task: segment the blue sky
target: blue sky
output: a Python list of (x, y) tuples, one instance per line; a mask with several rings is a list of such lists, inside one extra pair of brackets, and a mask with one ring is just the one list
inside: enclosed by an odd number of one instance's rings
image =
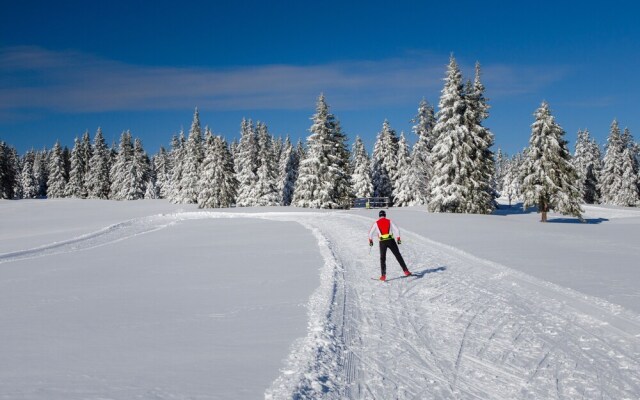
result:
[(548, 101), (558, 123), (565, 129), (572, 150), (577, 130), (586, 128), (603, 145), (613, 118), (640, 138), (640, 29), (636, 21), (640, 7), (634, 1), (588, 2), (549, 2), (489, 1), (481, 2), (375, 1), (347, 2), (341, 1), (147, 2), (130, 0), (125, 2), (37, 1), (4, 2), (0, 16), (0, 139), (16, 146), (21, 153), (30, 148), (50, 147), (58, 140), (68, 146), (87, 129), (93, 135), (99, 125), (109, 140), (116, 140), (124, 129), (141, 138), (148, 152), (153, 153), (162, 145), (168, 147), (172, 135), (190, 126), (194, 107), (199, 106), (202, 123), (231, 140), (238, 135), (241, 117), (264, 121), (274, 135), (290, 135), (295, 140), (306, 137), (318, 95), (323, 91), (333, 112), (351, 139), (360, 134), (370, 149), (385, 118), (412, 141), (411, 121), (422, 98), (437, 106), (448, 57), (453, 52), (467, 78), (472, 78), (474, 62), (481, 62), (486, 93), (492, 107), (486, 125), (495, 134), (497, 146), (512, 154), (527, 145), (533, 113), (543, 100)]

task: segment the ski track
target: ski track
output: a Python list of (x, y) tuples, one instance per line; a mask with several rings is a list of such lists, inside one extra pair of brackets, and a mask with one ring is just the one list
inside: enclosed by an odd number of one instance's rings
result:
[[(618, 306), (529, 276), (404, 230), (401, 250), (409, 268), (419, 276), (383, 282), (370, 280), (380, 274), (377, 248), (369, 252), (366, 235), (372, 220), (348, 213), (280, 212), (269, 213), (183, 212), (132, 219), (74, 239), (22, 251), (0, 254), (0, 264), (18, 260), (91, 249), (168, 227), (182, 220), (216, 218), (257, 218), (301, 223), (315, 236), (325, 263), (320, 270), (321, 284), (310, 298), (308, 306), (308, 334), (294, 343), (279, 377), (264, 395), (269, 399), (570, 399), (636, 399), (640, 397), (640, 317)], [(392, 278), (402, 273), (391, 253), (388, 257), (388, 275)]]

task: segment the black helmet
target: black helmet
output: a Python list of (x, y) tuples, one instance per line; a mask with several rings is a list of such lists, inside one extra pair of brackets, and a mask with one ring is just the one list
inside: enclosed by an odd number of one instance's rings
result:
[(379, 213), (379, 217), (386, 217), (386, 212), (384, 210), (380, 210)]

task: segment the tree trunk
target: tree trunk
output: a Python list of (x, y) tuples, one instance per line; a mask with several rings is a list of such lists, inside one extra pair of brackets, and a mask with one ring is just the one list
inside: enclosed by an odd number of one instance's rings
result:
[(547, 222), (547, 219), (548, 205), (545, 198), (543, 196), (540, 200), (540, 210), (542, 215), (541, 216), (541, 221), (539, 222)]

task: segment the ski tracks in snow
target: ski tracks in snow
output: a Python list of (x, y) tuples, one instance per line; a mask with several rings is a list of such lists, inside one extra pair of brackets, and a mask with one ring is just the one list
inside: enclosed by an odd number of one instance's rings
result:
[[(308, 335), (295, 342), (280, 376), (266, 392), (266, 399), (426, 399), (634, 399), (640, 397), (640, 317), (612, 304), (540, 280), (406, 231), (401, 251), (410, 269), (419, 276), (380, 282), (369, 279), (380, 274), (377, 247), (370, 254), (366, 236), (371, 220), (348, 213), (280, 212), (266, 213), (188, 212), (145, 217), (116, 224), (94, 233), (50, 245), (0, 255), (0, 263), (94, 248), (167, 227), (181, 220), (215, 218), (260, 218), (300, 223), (311, 231), (316, 238), (325, 263), (321, 270), (321, 283), (308, 302)], [(390, 278), (401, 275), (401, 269), (389, 253), (387, 270)]]

